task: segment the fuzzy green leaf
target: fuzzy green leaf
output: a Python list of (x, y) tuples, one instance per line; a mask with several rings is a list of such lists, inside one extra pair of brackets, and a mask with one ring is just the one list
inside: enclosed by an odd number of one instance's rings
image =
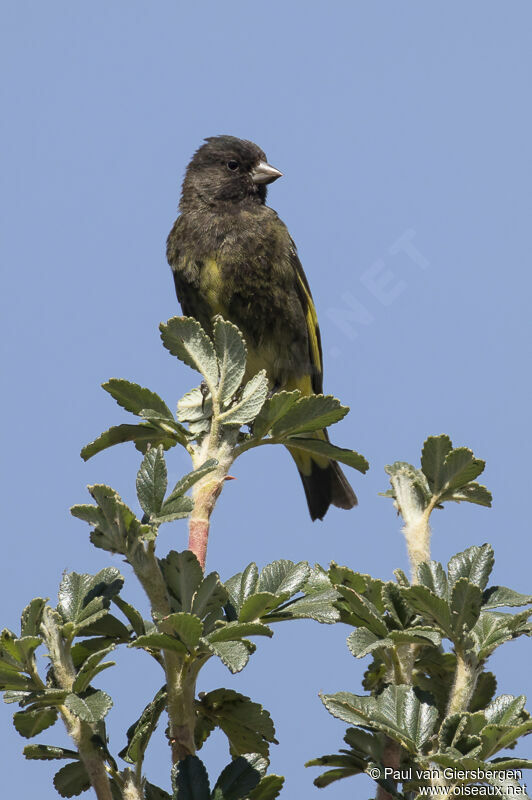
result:
[(40, 625), (42, 618), (42, 613), (46, 603), (46, 599), (42, 598), (34, 598), (23, 611), (21, 617), (21, 637), (32, 636), (40, 636)]
[(102, 570), (95, 575), (73, 573), (66, 573), (61, 582), (59, 590), (59, 601), (57, 609), (64, 621), (73, 623), (76, 630), (80, 630), (95, 621), (107, 612), (110, 598), (119, 593), (123, 585), (124, 579), (116, 568), (109, 567)]
[(421, 468), (426, 477), (431, 490), (435, 495), (439, 492), (443, 484), (443, 478), (444, 462), (445, 458), (452, 449), (452, 443), (450, 439), (446, 434), (428, 437), (423, 446), (421, 460)]
[(231, 407), (222, 413), (219, 418), (223, 424), (240, 426), (247, 423), (251, 423), (259, 413), (265, 401), (268, 391), (268, 381), (265, 370), (261, 370), (245, 384), (240, 397)]
[(160, 650), (169, 650), (178, 653), (183, 656), (187, 654), (187, 647), (178, 639), (165, 633), (151, 633), (140, 636), (127, 646), (137, 648)]
[(486, 586), (494, 564), (494, 558), (493, 549), (490, 544), (485, 544), (481, 547), (475, 546), (470, 547), (466, 550), (457, 554), (451, 558), (448, 564), (448, 573), (449, 581), (451, 585), (461, 578), (466, 578), (472, 583), (479, 587), (483, 590)]
[(177, 357), (184, 363), (202, 374), (211, 393), (214, 394), (218, 380), (218, 366), (214, 348), (212, 343), (197, 320), (190, 317), (176, 317), (160, 324), (161, 338), (165, 347), (173, 355)]
[(272, 611), (286, 601), (291, 595), (287, 592), (279, 595), (268, 592), (261, 592), (248, 597), (240, 609), (239, 618), (239, 622), (248, 622), (258, 620), (263, 616)]
[(142, 635), (146, 632), (144, 621), (140, 612), (131, 605), (118, 596), (113, 596), (112, 601), (122, 612), (128, 620), (134, 632), (137, 636)]
[(256, 589), (259, 592), (269, 592), (275, 594), (282, 594), (287, 592), (291, 595), (299, 591), (305, 583), (309, 576), (310, 570), (308, 563), (303, 561), (296, 564), (287, 560), (278, 560), (267, 565), (261, 572)]
[(189, 756), (178, 762), (172, 768), (172, 778), (173, 800), (210, 800), (210, 789), (208, 775), (202, 761), (196, 756)]
[(178, 481), (169, 495), (164, 505), (165, 506), (175, 499), (182, 496), (198, 481), (207, 474), (213, 471), (218, 465), (218, 461), (215, 459), (208, 459), (199, 467), (186, 475)]
[(483, 594), (483, 609), (487, 609), (499, 607), (517, 607), (532, 604), (532, 595), (525, 595), (503, 586), (492, 586), (485, 590)]
[(166, 688), (162, 687), (151, 702), (146, 706), (138, 720), (127, 730), (128, 745), (118, 754), (127, 762), (133, 764), (143, 760), (144, 753), (151, 737), (157, 726), (160, 717), (165, 707), (167, 697)]
[(241, 671), (246, 665), (249, 659), (250, 650), (246, 642), (239, 641), (218, 642), (208, 643), (208, 648), (214, 655), (218, 656), (224, 665), (229, 669), (231, 673), (235, 674)]
[(53, 782), (54, 786), (61, 797), (70, 797), (77, 796), (91, 787), (90, 780), (82, 761), (74, 761), (64, 766), (55, 774)]
[(447, 492), (461, 488), (472, 481), (483, 472), (485, 465), (484, 461), (475, 458), (473, 452), (469, 449), (465, 447), (461, 447), (452, 450), (445, 456), (441, 478), (443, 492)]
[(365, 457), (353, 450), (338, 447), (325, 440), (311, 438), (295, 437), (288, 436), (283, 442), (293, 450), (299, 450), (328, 458), (335, 461), (342, 463), (364, 473), (369, 469), (369, 464)]
[(15, 712), (13, 719), (13, 724), (20, 735), (26, 738), (32, 738), (55, 723), (58, 716), (57, 708), (40, 708), (38, 709)]
[(270, 621), (290, 619), (312, 619), (323, 624), (332, 624), (339, 621), (340, 616), (335, 604), (338, 599), (338, 594), (334, 588), (330, 587), (327, 589), (314, 592), (309, 591), (306, 595), (283, 605), (274, 610), (262, 618), (266, 621)]
[(246, 361), (246, 349), (242, 335), (236, 326), (220, 317), (216, 317), (214, 324), (213, 336), (219, 371), (218, 398), (221, 405), (225, 406), (233, 397), (240, 386), (245, 373)]
[(261, 705), (252, 702), (250, 698), (228, 689), (218, 689), (203, 695), (201, 699), (196, 705), (198, 714), (202, 717), (207, 719), (211, 726), (220, 727), (228, 738), (232, 755), (236, 756), (252, 752), (257, 752), (267, 757), (270, 743), (276, 743), (274, 726), (269, 714)]
[(151, 448), (146, 454), (137, 473), (136, 484), (137, 494), (139, 502), (144, 512), (149, 516), (157, 516), (162, 506), (167, 487), (167, 470), (162, 445), (155, 448)]
[(42, 744), (32, 744), (24, 746), (23, 753), (26, 759), (31, 760), (52, 760), (71, 759), (78, 760), (79, 756), (78, 752), (61, 747)]
[(237, 614), (248, 597), (255, 593), (258, 582), (258, 569), (256, 564), (253, 562), (248, 565), (244, 571), (231, 577), (224, 585), (229, 595), (229, 599)]
[(274, 394), (266, 400), (259, 414), (256, 418), (253, 424), (253, 437), (259, 438), (267, 434), (271, 429), (292, 407), (301, 396), (299, 389), (291, 392), (281, 391)]
[(256, 622), (246, 622), (232, 621), (216, 629), (205, 637), (211, 643), (215, 642), (238, 641), (245, 637), (255, 635), (268, 636), (270, 639), (273, 635), (273, 631), (266, 625)]
[(192, 614), (183, 612), (175, 612), (164, 619), (165, 626), (170, 626), (190, 653), (198, 644), (203, 631), (203, 626), (201, 620), (196, 616)]
[(408, 604), (421, 615), (427, 619), (437, 624), (445, 635), (452, 633), (451, 612), (448, 603), (443, 599), (439, 597), (426, 587), (421, 585), (414, 585), (407, 588), (402, 587), (400, 591)]
[(205, 577), (198, 587), (193, 599), (192, 606), (192, 612), (197, 616), (201, 618), (210, 613), (220, 609), (227, 603), (228, 599), (227, 591), (220, 581), (218, 573), (212, 572)]
[(164, 502), (158, 515), (152, 518), (152, 522), (157, 525), (170, 522), (187, 517), (193, 509), (194, 503), (191, 497), (187, 496), (177, 496)]
[(65, 699), (65, 705), (69, 711), (83, 721), (91, 723), (96, 723), (104, 719), (113, 704), (111, 698), (104, 692), (99, 690), (92, 693), (85, 693), (83, 697), (72, 693), (67, 695)]
[(329, 713), (351, 724), (367, 726), (381, 731), (395, 740), (412, 753), (418, 752), (432, 735), (438, 716), (437, 708), (420, 701), (412, 687), (404, 685), (394, 685), (386, 688), (378, 697), (358, 696), (343, 692), (332, 695), (323, 695), (322, 700)]
[(448, 600), (448, 583), (447, 576), (441, 564), (435, 561), (419, 563), (417, 573), (418, 579), (421, 584), (429, 589), (440, 598)]
[(122, 408), (138, 416), (143, 409), (152, 409), (169, 420), (173, 420), (173, 416), (169, 408), (157, 394), (148, 389), (136, 384), (123, 379), (118, 379), (112, 378), (101, 386), (110, 394)]
[(99, 663), (115, 648), (114, 644), (104, 649), (96, 652), (89, 656), (80, 669), (72, 686), (73, 692), (77, 694), (85, 691), (91, 682), (98, 673), (114, 665), (115, 662)]
[(191, 612), (194, 597), (203, 579), (203, 572), (195, 554), (188, 550), (182, 552), (170, 551), (166, 557), (159, 562), (167, 587), (174, 601), (175, 611)]
[(258, 754), (248, 754), (235, 759), (227, 765), (220, 775), (213, 790), (212, 800), (243, 800), (257, 786), (267, 767), (267, 761)]
[(82, 459), (86, 461), (96, 454), (117, 444), (128, 442), (134, 442), (143, 453), (149, 444), (156, 446), (160, 443), (166, 450), (178, 443), (186, 444), (186, 438), (182, 436), (169, 435), (149, 424), (124, 424), (113, 426), (83, 448), (80, 453)]
[(290, 435), (306, 434), (321, 430), (341, 420), (348, 413), (349, 408), (341, 405), (340, 401), (335, 396), (322, 394), (300, 397), (271, 427), (271, 435), (276, 438), (284, 438)]
[(460, 577), (455, 583), (452, 590), (451, 599), (452, 626), (456, 636), (459, 637), (463, 634), (464, 629), (469, 630), (474, 627), (479, 617), (481, 609), (482, 593), (479, 587), (464, 577)]
[(253, 790), (248, 794), (249, 800), (275, 800), (280, 793), (284, 783), (284, 777), (274, 774), (270, 774), (264, 776)]

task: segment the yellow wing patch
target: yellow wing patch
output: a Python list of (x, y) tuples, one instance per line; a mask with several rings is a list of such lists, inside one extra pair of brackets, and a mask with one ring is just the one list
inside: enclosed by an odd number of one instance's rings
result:
[(208, 304), (212, 312), (212, 316), (218, 314), (225, 315), (226, 311), (225, 305), (221, 301), (222, 280), (220, 267), (215, 259), (205, 259), (202, 266), (200, 279), (202, 295)]
[(318, 334), (319, 329), (318, 324), (317, 313), (310, 293), (300, 275), (298, 273), (297, 277), (307, 301), (306, 321), (309, 340), (311, 360), (318, 372), (322, 373), (322, 367)]

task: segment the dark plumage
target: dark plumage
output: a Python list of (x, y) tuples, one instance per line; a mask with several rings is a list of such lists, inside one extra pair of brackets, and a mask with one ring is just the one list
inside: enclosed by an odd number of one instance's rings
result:
[[(188, 166), (183, 184), (179, 215), (168, 237), (167, 256), (173, 272), (176, 293), (185, 315), (193, 316), (209, 331), (213, 315), (219, 314), (236, 324), (244, 334), (248, 348), (248, 377), (265, 368), (273, 391), (299, 389), (305, 394), (322, 393), (322, 355), (319, 328), (310, 290), (293, 242), (286, 227), (274, 211), (265, 205), (266, 185), (282, 175), (268, 164), (262, 150), (254, 143), (229, 136), (210, 137), (196, 152)], [(312, 519), (322, 518), (331, 504), (349, 509), (357, 503), (356, 497), (337, 463), (318, 457), (291, 451), (300, 472)], [(327, 439), (326, 430), (316, 436)]]

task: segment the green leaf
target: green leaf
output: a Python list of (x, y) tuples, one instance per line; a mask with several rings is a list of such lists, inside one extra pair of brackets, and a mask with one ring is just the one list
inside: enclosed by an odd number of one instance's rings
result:
[(142, 525), (113, 489), (104, 485), (94, 485), (89, 487), (90, 494), (97, 503), (97, 507), (86, 505), (79, 505), (71, 508), (71, 514), (87, 522), (95, 528), (90, 537), (93, 544), (97, 547), (113, 552), (118, 552), (127, 555), (138, 548), (143, 536), (152, 533), (152, 528), (148, 525)]
[(217, 642), (238, 641), (247, 636), (256, 635), (266, 636), (270, 638), (273, 636), (273, 632), (268, 626), (261, 623), (253, 622), (243, 622), (234, 621), (225, 624), (221, 627), (217, 628), (205, 637), (210, 643)]
[(246, 349), (242, 335), (236, 326), (220, 317), (216, 317), (214, 324), (213, 337), (219, 370), (218, 399), (223, 408), (230, 401), (240, 386), (245, 373), (246, 363)]
[(273, 437), (278, 438), (294, 435), (310, 433), (326, 428), (342, 419), (348, 413), (349, 408), (341, 405), (339, 400), (334, 396), (321, 394), (301, 397), (271, 426), (271, 433)]
[(38, 709), (15, 712), (13, 719), (13, 724), (20, 735), (26, 738), (32, 738), (55, 723), (58, 716), (57, 708), (46, 708), (42, 709)]
[(190, 317), (176, 317), (160, 324), (161, 338), (165, 347), (173, 355), (177, 357), (184, 363), (202, 374), (211, 394), (215, 394), (216, 386), (218, 382), (218, 366), (214, 348), (212, 343), (198, 321)]
[(224, 665), (229, 669), (231, 673), (235, 674), (241, 671), (246, 665), (249, 659), (250, 651), (245, 642), (239, 641), (231, 641), (227, 642), (220, 642), (208, 643), (208, 648), (214, 655), (218, 656)]
[(169, 650), (177, 653), (183, 656), (187, 654), (187, 647), (178, 639), (164, 633), (151, 633), (138, 637), (128, 645), (128, 647), (159, 650)]
[(146, 706), (138, 720), (127, 730), (128, 745), (118, 754), (127, 762), (133, 764), (143, 760), (144, 754), (150, 739), (157, 726), (158, 722), (166, 704), (167, 696), (166, 687), (163, 686), (157, 693), (152, 701)]
[(248, 597), (255, 593), (258, 582), (258, 569), (256, 564), (253, 562), (248, 565), (244, 571), (231, 577), (224, 585), (229, 595), (229, 599), (237, 614)]
[(421, 615), (437, 624), (445, 635), (449, 636), (453, 631), (451, 619), (451, 612), (448, 603), (443, 599), (436, 595), (426, 587), (421, 585), (414, 585), (407, 588), (401, 587), (400, 591), (408, 604)]
[(177, 611), (191, 612), (194, 596), (203, 580), (203, 572), (195, 554), (187, 550), (183, 552), (170, 551), (167, 556), (159, 561), (167, 587), (175, 602)]
[(46, 599), (40, 598), (34, 598), (26, 607), (22, 613), (21, 620), (21, 637), (32, 636), (39, 636), (43, 610), (46, 603)]
[(215, 459), (208, 459), (199, 467), (186, 475), (177, 482), (172, 491), (165, 502), (165, 506), (175, 499), (182, 496), (198, 481), (207, 474), (213, 471), (218, 465), (218, 461)]
[(257, 785), (249, 794), (249, 800), (275, 800), (280, 793), (284, 783), (284, 777), (274, 774), (270, 774), (261, 778), (260, 782)]
[(495, 698), (483, 709), (483, 713), (488, 723), (505, 726), (510, 725), (515, 725), (522, 721), (522, 713), (524, 710), (526, 702), (526, 697), (522, 695), (516, 697), (508, 694), (504, 694)]
[(282, 594), (287, 592), (291, 595), (301, 590), (310, 574), (310, 569), (308, 563), (303, 561), (296, 564), (287, 560), (278, 560), (269, 564), (262, 570), (256, 587), (258, 592), (267, 592), (275, 594)]
[(283, 442), (293, 450), (300, 450), (325, 457), (344, 464), (364, 473), (369, 469), (369, 464), (363, 456), (352, 450), (341, 448), (321, 439), (294, 437), (288, 437)]
[(361, 697), (344, 692), (333, 695), (322, 695), (322, 700), (329, 713), (351, 724), (367, 726), (381, 731), (395, 740), (412, 753), (418, 752), (432, 735), (439, 714), (435, 707), (420, 701), (412, 687), (404, 685), (394, 685), (385, 688), (378, 697), (366, 696)]
[(214, 611), (220, 610), (228, 601), (228, 592), (220, 581), (218, 573), (212, 572), (206, 576), (198, 587), (192, 602), (192, 610), (194, 614), (201, 618)]
[(257, 620), (279, 606), (290, 597), (288, 591), (281, 595), (275, 594), (268, 592), (259, 592), (248, 597), (244, 602), (240, 610), (239, 617), (239, 622), (247, 622)]
[(471, 631), (476, 647), (476, 651), (480, 659), (485, 659), (500, 645), (523, 634), (532, 635), (532, 625), (527, 621), (532, 613), (532, 608), (517, 614), (510, 614), (493, 611), (481, 611), (477, 624)]
[(253, 426), (253, 434), (254, 438), (260, 438), (268, 433), (274, 424), (283, 417), (301, 396), (301, 392), (298, 389), (290, 392), (284, 391), (277, 392), (266, 400), (259, 414), (254, 421)]
[(384, 608), (389, 614), (395, 625), (402, 629), (408, 627), (413, 615), (411, 610), (407, 605), (400, 592), (398, 585), (392, 582), (387, 582), (382, 588), (381, 595)]
[(424, 473), (406, 462), (395, 461), (392, 465), (386, 465), (384, 469), (389, 476), (392, 487), (392, 493), (383, 493), (387, 496), (394, 498), (400, 512), (404, 519), (410, 519), (415, 518), (422, 514), (432, 497), (429, 485)]
[(350, 651), (355, 658), (361, 658), (378, 648), (384, 646), (389, 647), (392, 643), (390, 639), (381, 637), (366, 628), (362, 627), (352, 632), (347, 639), (347, 644)]
[(460, 488), (472, 481), (482, 473), (485, 467), (485, 462), (475, 458), (473, 453), (469, 448), (462, 447), (454, 449), (445, 456), (441, 480), (442, 478), (442, 487), (444, 492)]
[(220, 775), (213, 790), (212, 800), (243, 800), (257, 786), (267, 767), (267, 762), (257, 754), (248, 754), (244, 756), (240, 756), (227, 765)]
[(441, 501), (468, 502), (486, 507), (491, 507), (492, 503), (492, 494), (486, 487), (475, 482), (471, 482), (457, 489), (453, 489), (440, 496)]
[(197, 711), (201, 718), (206, 718), (210, 725), (220, 727), (228, 738), (232, 756), (255, 752), (268, 756), (269, 743), (276, 743), (274, 726), (269, 714), (261, 705), (252, 702), (250, 698), (228, 689), (218, 689), (203, 695), (200, 702), (196, 703)]
[(206, 422), (205, 430), (209, 429), (211, 416), (213, 412), (211, 394), (206, 397), (201, 386), (193, 389), (188, 392), (178, 401), (177, 408), (178, 412), (177, 415), (179, 422), (198, 423)]
[(75, 751), (60, 747), (42, 744), (32, 744), (24, 746), (23, 753), (26, 759), (31, 760), (44, 760), (79, 759), (79, 754)]
[(253, 421), (260, 411), (268, 393), (268, 381), (265, 370), (261, 370), (245, 384), (240, 398), (227, 410), (220, 414), (219, 419), (224, 425), (236, 425), (240, 426)]
[(178, 442), (183, 444), (187, 441), (182, 437), (171, 436), (164, 433), (150, 424), (122, 424), (112, 427), (103, 433), (92, 442), (83, 447), (80, 453), (82, 459), (86, 461), (96, 454), (117, 444), (128, 442), (134, 442), (143, 452), (149, 443), (155, 446), (159, 443), (163, 445), (164, 449), (168, 449)]
[(86, 692), (83, 697), (72, 693), (67, 695), (65, 699), (65, 705), (69, 711), (83, 721), (91, 723), (96, 723), (104, 719), (104, 718), (112, 706), (112, 699), (104, 692), (99, 690), (92, 693)]
[(166, 617), (164, 621), (166, 626), (170, 625), (180, 640), (185, 646), (190, 653), (198, 644), (203, 632), (203, 625), (200, 618), (192, 614), (183, 612), (177, 612)]
[(73, 623), (76, 630), (82, 629), (106, 614), (110, 598), (119, 593), (123, 585), (124, 579), (116, 568), (109, 567), (102, 570), (95, 575), (73, 573), (66, 573), (61, 582), (58, 597), (59, 601), (57, 609), (64, 621)]
[(333, 587), (324, 590), (315, 592), (310, 592), (302, 597), (285, 604), (277, 608), (263, 617), (264, 621), (269, 621), (293, 619), (311, 619), (323, 624), (332, 624), (340, 621), (340, 615), (334, 604), (338, 599), (338, 594)]
[(53, 780), (54, 786), (61, 797), (70, 797), (77, 796), (83, 792), (91, 788), (90, 780), (82, 761), (75, 761), (62, 767), (55, 775)]
[(158, 516), (152, 517), (152, 522), (157, 525), (170, 522), (187, 517), (189, 516), (194, 506), (193, 500), (188, 496), (179, 496), (169, 500), (165, 501)]
[(81, 693), (85, 691), (91, 682), (98, 673), (114, 665), (115, 662), (108, 662), (100, 665), (101, 660), (115, 648), (114, 644), (102, 650), (96, 652), (89, 656), (82, 666), (78, 673), (72, 686), (73, 693)]
[(118, 596), (114, 596), (111, 601), (118, 606), (118, 607), (127, 618), (134, 632), (137, 636), (142, 635), (146, 632), (144, 621), (141, 614), (131, 605)]
[(479, 587), (483, 590), (486, 586), (494, 564), (494, 558), (493, 549), (490, 544), (485, 544), (481, 547), (473, 546), (462, 552), (457, 554), (451, 558), (448, 564), (448, 571), (449, 581), (452, 585), (461, 578), (466, 578), (472, 583)]
[(453, 629), (457, 637), (463, 636), (463, 629), (469, 630), (474, 627), (479, 617), (481, 609), (482, 592), (479, 586), (472, 583), (465, 577), (461, 577), (455, 583), (452, 590), (451, 599), (451, 603), (452, 621)]
[(158, 395), (150, 390), (139, 385), (123, 379), (112, 378), (101, 386), (102, 388), (111, 395), (122, 408), (134, 414), (139, 415), (142, 409), (152, 409), (157, 412), (162, 416), (170, 420), (174, 419), (170, 409)]
[(388, 629), (377, 607), (363, 595), (346, 586), (338, 585), (337, 589), (346, 602), (350, 612), (353, 613), (362, 625), (381, 637), (385, 637), (388, 633)]
[(148, 516), (157, 516), (161, 509), (166, 491), (167, 487), (167, 471), (163, 448), (161, 445), (157, 447), (149, 449), (144, 457), (137, 475), (136, 482), (137, 495), (141, 507)]
[(442, 599), (448, 600), (448, 583), (447, 576), (441, 564), (435, 561), (428, 562), (423, 562), (418, 565), (417, 575), (420, 583), (425, 586)]
[(189, 755), (172, 766), (172, 778), (173, 800), (210, 800), (210, 787), (207, 772), (203, 763), (198, 757)]
[(426, 477), (431, 490), (435, 495), (439, 492), (443, 485), (443, 480), (444, 462), (445, 458), (452, 449), (452, 443), (449, 437), (443, 434), (443, 435), (428, 437), (423, 446), (421, 460), (421, 468)]
[(499, 607), (517, 607), (532, 604), (532, 595), (525, 595), (503, 586), (492, 586), (485, 590), (483, 594), (483, 602), (482, 600), (483, 609), (487, 609)]

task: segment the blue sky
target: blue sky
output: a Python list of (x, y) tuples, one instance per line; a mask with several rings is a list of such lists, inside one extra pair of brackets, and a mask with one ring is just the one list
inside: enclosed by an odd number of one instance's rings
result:
[[(2, 128), (2, 322), (4, 439), (2, 465), (4, 539), (0, 586), (3, 625), (17, 629), (19, 610), (35, 595), (54, 597), (63, 569), (94, 572), (112, 562), (127, 575), (125, 596), (146, 607), (126, 565), (89, 545), (86, 527), (69, 516), (69, 505), (86, 501), (86, 484), (108, 482), (133, 505), (138, 454), (129, 444), (82, 463), (79, 448), (125, 416), (98, 385), (110, 377), (123, 377), (153, 388), (172, 405), (198, 378), (168, 355), (159, 344), (158, 323), (179, 312), (164, 251), (187, 161), (205, 136), (227, 133), (255, 140), (285, 176), (270, 188), (269, 199), (293, 234), (314, 294), (324, 342), (325, 388), (351, 407), (350, 415), (330, 432), (333, 442), (360, 450), (372, 464), (366, 477), (350, 473), (361, 504), (353, 512), (331, 511), (323, 523), (311, 523), (292, 459), (279, 448), (261, 448), (239, 461), (215, 512), (207, 565), (226, 578), (255, 559), (261, 566), (280, 557), (326, 564), (333, 560), (386, 579), (407, 560), (392, 503), (377, 495), (388, 487), (383, 466), (397, 459), (417, 462), (425, 436), (444, 432), (488, 461), (484, 479), (494, 495), (494, 508), (452, 507), (434, 515), (433, 557), (443, 561), (469, 545), (490, 541), (496, 549), (495, 581), (530, 592), (529, 454), (530, 446), (530, 239), (532, 11), (528, 2), (355, 2), (185, 3), (130, 0), (34, 3), (18, 0), (1, 8)], [(353, 660), (345, 646), (346, 628), (305, 623), (280, 626), (238, 677), (215, 665), (205, 670), (201, 690), (224, 685), (250, 695), (271, 711), (281, 745), (272, 752), (272, 770), (287, 775), (286, 796), (318, 797), (304, 760), (338, 749), (345, 726), (324, 712), (317, 691), (358, 690), (365, 662)], [(122, 732), (159, 686), (160, 677), (146, 655), (129, 651), (119, 658), (131, 681), (118, 669), (107, 671), (99, 684), (116, 698), (109, 720), (113, 752), (124, 746)], [(21, 761), (22, 740), (12, 729), (2, 736), (8, 796), (20, 786), (46, 800), (57, 796), (47, 779), (56, 765)], [(504, 646), (492, 661), (502, 693), (531, 692), (529, 640)], [(358, 777), (321, 791), (332, 800), (372, 792), (370, 780)], [(227, 761), (226, 746), (219, 735), (202, 752), (212, 775)], [(160, 550), (185, 548), (185, 525), (177, 522), (161, 533)], [(154, 780), (167, 774), (168, 756), (161, 732), (149, 762)], [(189, 469), (184, 456), (174, 450), (168, 457), (171, 479)], [(39, 740), (60, 743), (64, 735), (54, 729)], [(7, 726), (12, 707), (0, 712)], [(134, 686), (145, 675), (145, 693)]]

